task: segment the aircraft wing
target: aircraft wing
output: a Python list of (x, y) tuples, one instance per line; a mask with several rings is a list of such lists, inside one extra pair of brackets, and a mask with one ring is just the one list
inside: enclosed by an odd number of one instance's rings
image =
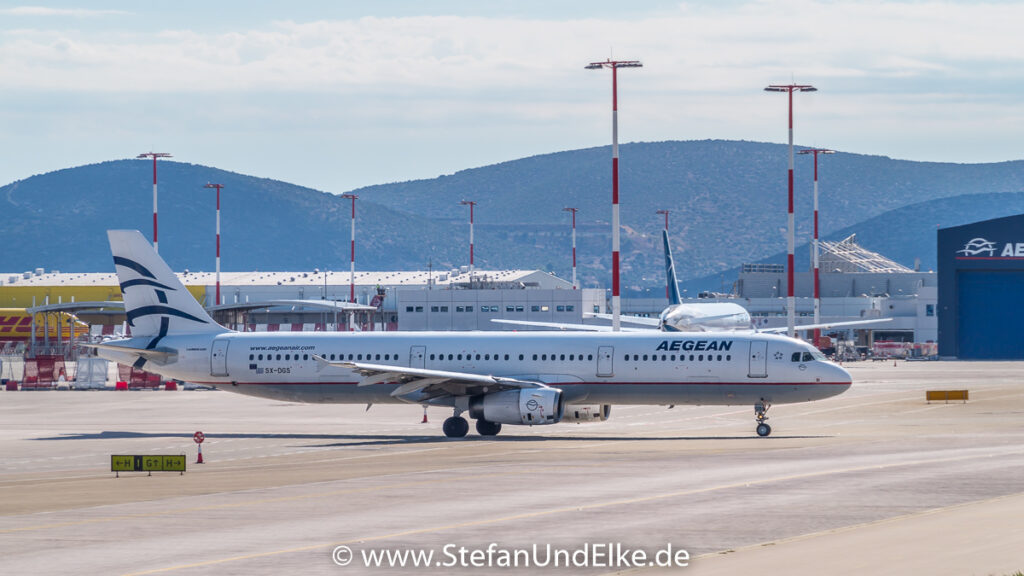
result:
[[(562, 323), (531, 321), (525, 321), (498, 319), (491, 319), (494, 323), (546, 328), (567, 331), (612, 332), (611, 326)], [(624, 328), (620, 331), (632, 332), (645, 331), (651, 331), (646, 328), (641, 329), (635, 328)]]
[[(657, 318), (623, 315), (620, 314), (620, 322), (627, 323), (631, 323), (645, 326), (658, 327), (660, 326), (660, 320)], [(583, 316), (608, 320), (612, 320), (612, 314), (587, 313)]]
[(355, 371), (363, 377), (357, 386), (366, 386), (382, 383), (397, 383), (401, 385), (389, 394), (394, 397), (416, 403), (443, 396), (458, 396), (484, 394), (513, 389), (548, 388), (544, 383), (474, 373), (458, 372), (344, 361), (335, 362), (329, 361), (318, 355), (313, 355), (319, 367), (336, 367)]
[[(800, 331), (818, 329), (826, 329), (838, 327), (879, 324), (892, 321), (892, 318), (880, 318), (878, 319), (851, 321), (835, 322), (831, 323), (807, 324), (794, 326), (796, 331)], [(784, 326), (782, 327), (758, 329), (759, 332), (770, 333), (784, 333), (789, 329)]]

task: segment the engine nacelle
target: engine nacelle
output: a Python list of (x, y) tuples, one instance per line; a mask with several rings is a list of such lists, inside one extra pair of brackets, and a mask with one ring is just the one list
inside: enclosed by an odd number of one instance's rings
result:
[(610, 416), (611, 405), (568, 405), (564, 407), (562, 422), (573, 422), (577, 423), (596, 422), (602, 422), (608, 420)]
[(541, 425), (558, 423), (562, 417), (561, 390), (553, 388), (536, 388), (532, 389), (509, 390), (471, 397), (469, 403), (469, 415), (475, 419), (482, 419), (492, 422), (517, 425)]

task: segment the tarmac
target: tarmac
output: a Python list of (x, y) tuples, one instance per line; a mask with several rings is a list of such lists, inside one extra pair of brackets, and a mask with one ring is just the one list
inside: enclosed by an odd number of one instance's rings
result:
[[(505, 428), (497, 438), (445, 439), (439, 425), (451, 412), (431, 408), (427, 425), (418, 406), (303, 405), (264, 400), (217, 391), (100, 391), (0, 392), (0, 574), (456, 574), (503, 573), (502, 558), (519, 559), (514, 573), (635, 574), (906, 574), (1009, 575), (1024, 569), (1024, 362), (902, 362), (848, 364), (855, 385), (843, 395), (819, 402), (771, 407), (772, 437), (755, 436), (753, 407), (614, 407), (609, 422)], [(111, 454), (187, 454), (187, 472), (111, 473)], [(373, 566), (372, 553), (433, 553), (425, 567)], [(925, 390), (969, 389), (968, 402), (926, 403)], [(204, 431), (203, 464), (197, 464), (193, 432)], [(624, 561), (622, 550), (647, 553), (647, 561)], [(676, 562), (672, 567), (652, 565), (668, 558)]]

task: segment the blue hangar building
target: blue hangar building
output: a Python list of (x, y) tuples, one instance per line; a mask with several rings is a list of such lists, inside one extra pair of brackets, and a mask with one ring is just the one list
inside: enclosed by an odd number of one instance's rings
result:
[(974, 360), (1024, 360), (1024, 250), (1024, 215), (1016, 215), (938, 230), (937, 251), (938, 279), (938, 352), (940, 356)]

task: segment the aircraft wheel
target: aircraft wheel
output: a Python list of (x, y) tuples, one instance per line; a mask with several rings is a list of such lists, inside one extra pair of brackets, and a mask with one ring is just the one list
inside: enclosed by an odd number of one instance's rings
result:
[(445, 420), (442, 428), (444, 433), (447, 437), (458, 438), (464, 437), (468, 433), (469, 425), (465, 419), (460, 417), (450, 417)]
[(771, 433), (771, 426), (765, 423), (761, 423), (757, 425), (756, 430), (757, 434), (762, 437), (768, 437)]
[(500, 431), (502, 426), (501, 423), (493, 422), (482, 419), (476, 419), (476, 429), (481, 436), (496, 436)]

